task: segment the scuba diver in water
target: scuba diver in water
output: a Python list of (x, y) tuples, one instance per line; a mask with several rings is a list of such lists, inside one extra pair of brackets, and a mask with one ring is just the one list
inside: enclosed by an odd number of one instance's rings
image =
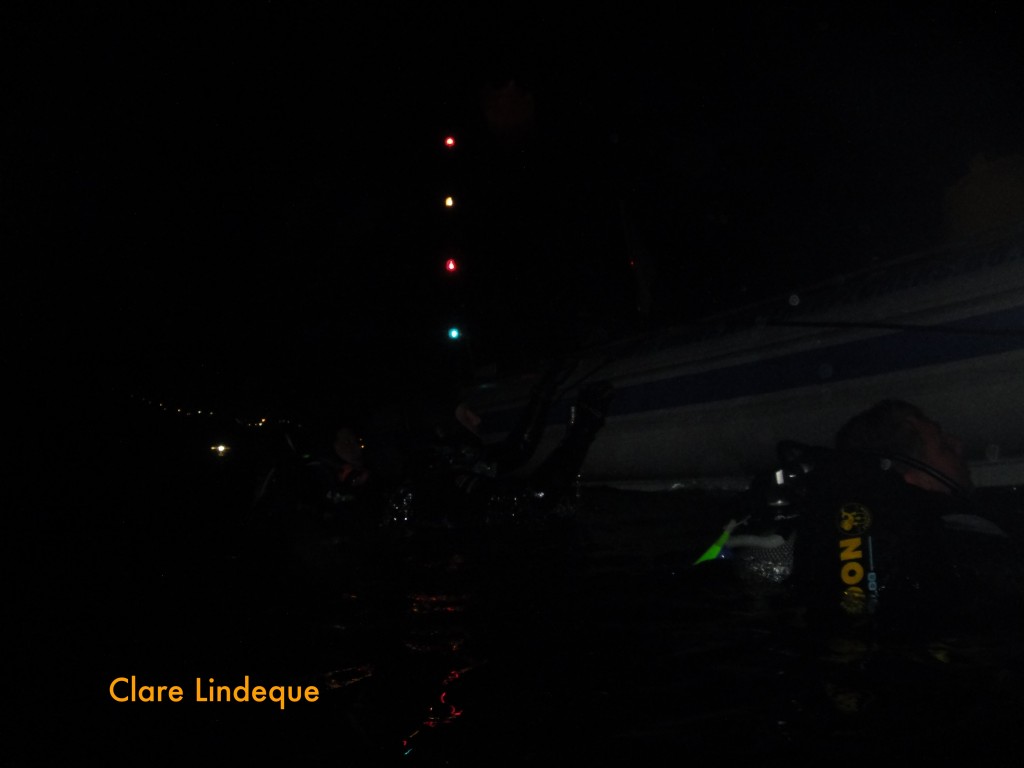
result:
[(603, 425), (615, 389), (604, 380), (581, 386), (569, 411), (564, 435), (556, 447), (528, 473), (523, 471), (533, 459), (547, 427), (551, 409), (558, 396), (559, 389), (573, 369), (557, 362), (541, 377), (517, 423), (501, 441), (487, 446), (479, 435), (480, 418), (462, 402), (433, 430), (433, 439), (414, 463), (414, 469), (392, 494), (388, 512), (391, 522), (448, 526), (507, 521), (513, 518), (538, 520), (569, 511), (571, 496), (591, 443)]
[(351, 528), (368, 515), (368, 495), (373, 490), (372, 475), (364, 460), (362, 440), (351, 426), (344, 424), (335, 430), (328, 446), (310, 456), (303, 464), (300, 499), (326, 529)]
[[(1012, 519), (976, 491), (959, 440), (912, 403), (889, 398), (852, 417), (838, 430), (833, 449), (786, 442), (779, 445), (780, 469), (755, 479), (717, 543), (696, 562), (723, 558), (748, 593), (775, 600), (789, 609), (804, 663), (798, 675), (825, 696), (803, 704), (816, 732), (858, 734), (883, 750), (887, 738), (928, 741), (926, 730), (940, 724), (993, 731), (1006, 725), (1005, 716), (989, 712), (985, 697), (1006, 701), (1006, 681), (1018, 687), (1023, 675), (1014, 650), (1024, 629), (1024, 563)], [(939, 754), (950, 745), (932, 740)], [(985, 672), (974, 665), (983, 658)]]
[[(749, 518), (734, 527), (727, 545), (748, 577), (795, 587), (808, 603), (808, 609), (846, 619), (858, 615), (874, 616), (889, 629), (944, 625), (959, 614), (975, 614), (986, 623), (1020, 618), (1007, 609), (1006, 600), (1024, 591), (1016, 550), (1009, 534), (979, 500), (959, 441), (913, 404), (888, 398), (848, 420), (837, 432), (834, 450), (783, 442), (779, 447), (783, 468), (754, 482), (746, 500)], [(992, 612), (982, 608), (992, 598), (1002, 609)]]
[(370, 465), (365, 459), (363, 441), (349, 419), (331, 421), (329, 428), (284, 434), (284, 442), (271, 466), (261, 476), (251, 505), (247, 511), (240, 532), (240, 548), (253, 568), (262, 571), (264, 562), (274, 564), (266, 575), (276, 586), (306, 596), (329, 590), (351, 565), (350, 549), (376, 527), (379, 485)]
[(366, 461), (362, 441), (347, 423), (317, 440), (311, 451), (301, 451), (289, 441), (288, 459), (278, 462), (261, 482), (246, 528), (260, 544), (289, 549), (288, 561), (315, 580), (330, 582), (352, 561), (351, 549), (390, 530), (447, 527), (469, 527), (487, 523), (521, 521), (543, 522), (571, 517), (578, 477), (590, 445), (603, 425), (614, 391), (606, 381), (579, 386), (561, 440), (550, 453), (530, 469), (554, 405), (575, 364), (554, 363), (538, 381), (518, 421), (503, 440), (486, 446), (478, 434), (479, 416), (462, 403), (417, 439), (403, 440), (392, 431), (391, 442), (402, 457), (388, 466), (374, 460), (378, 446), (369, 439)]

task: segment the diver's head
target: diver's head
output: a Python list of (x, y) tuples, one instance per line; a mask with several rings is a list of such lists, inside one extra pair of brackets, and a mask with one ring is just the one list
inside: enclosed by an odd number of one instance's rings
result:
[(872, 453), (891, 460), (907, 483), (926, 490), (944, 493), (969, 492), (973, 487), (969, 465), (964, 458), (962, 444), (959, 439), (943, 430), (940, 424), (928, 417), (916, 406), (902, 400), (886, 399), (847, 421), (836, 435), (836, 447), (842, 450), (851, 450)]
[(335, 433), (333, 445), (336, 455), (341, 459), (351, 464), (357, 465), (361, 465), (362, 461), (362, 443), (352, 428), (344, 426), (337, 429)]

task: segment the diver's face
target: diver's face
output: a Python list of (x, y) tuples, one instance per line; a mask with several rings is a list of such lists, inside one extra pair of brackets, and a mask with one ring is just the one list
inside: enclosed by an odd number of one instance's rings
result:
[[(965, 490), (970, 490), (973, 486), (969, 466), (964, 458), (962, 442), (957, 438), (943, 431), (940, 425), (928, 419), (911, 418), (923, 444), (923, 450), (921, 458), (925, 463), (947, 476)], [(907, 481), (929, 490), (950, 493), (951, 489), (939, 480), (925, 473), (915, 470), (906, 475)]]
[(360, 442), (355, 433), (346, 428), (342, 428), (336, 434), (334, 446), (337, 455), (344, 460), (354, 463), (358, 461), (361, 454), (361, 447)]

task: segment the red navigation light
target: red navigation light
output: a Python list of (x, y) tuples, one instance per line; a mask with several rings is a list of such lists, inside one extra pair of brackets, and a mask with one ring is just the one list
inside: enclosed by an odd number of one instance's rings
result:
[(444, 138), (444, 143), (446, 147), (450, 148), (454, 147), (456, 142), (454, 136), (449, 135)]
[(445, 269), (447, 273), (453, 273), (457, 271), (458, 267), (457, 263), (454, 258), (448, 258), (445, 262)]

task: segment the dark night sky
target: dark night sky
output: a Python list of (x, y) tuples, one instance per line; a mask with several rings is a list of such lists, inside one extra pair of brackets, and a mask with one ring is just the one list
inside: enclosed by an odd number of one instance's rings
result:
[[(77, 3), (13, 12), (13, 80), (4, 101), (14, 119), (0, 180), (15, 279), (7, 284), (15, 350), (41, 370), (75, 378), (95, 373), (160, 397), (208, 397), (284, 408), (413, 380), (460, 364), (442, 334), (451, 315), (473, 330), (470, 363), (524, 363), (574, 343), (684, 319), (948, 240), (960, 234), (943, 200), (975, 163), (1011, 163), (1024, 151), (1024, 80), (1018, 21), (1009, 4), (947, 3), (924, 9), (869, 10), (849, 3), (728, 4), (720, 10), (640, 16), (627, 4), (598, 9), (461, 11), (452, 5), (394, 7), (262, 2), (187, 6)], [(438, 270), (446, 247), (457, 248), (466, 266), (456, 286)], [(653, 272), (655, 290), (645, 305), (631, 257)], [(461, 140), (457, 154), (446, 156), (438, 141), (449, 130)], [(438, 205), (448, 188), (460, 203), (451, 213)]]

